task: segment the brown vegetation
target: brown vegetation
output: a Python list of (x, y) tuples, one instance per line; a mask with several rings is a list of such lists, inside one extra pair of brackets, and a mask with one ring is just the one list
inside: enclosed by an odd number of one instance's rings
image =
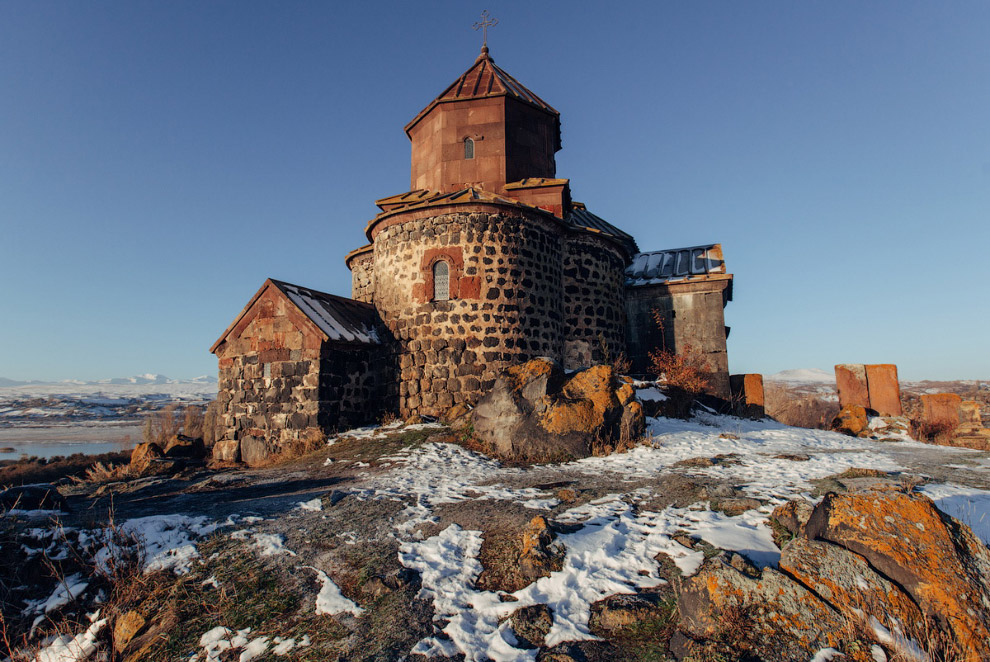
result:
[(83, 475), (98, 464), (109, 466), (130, 462), (130, 450), (96, 455), (86, 455), (79, 453), (70, 456), (47, 458), (30, 457), (26, 459), (5, 461), (0, 462), (0, 485), (6, 486), (36, 483), (51, 483), (67, 478)]
[(776, 420), (790, 426), (818, 429), (829, 429), (832, 421), (839, 412), (839, 406), (837, 401), (833, 401), (816, 394), (804, 394), (796, 393), (787, 386), (779, 383), (770, 382), (765, 387), (765, 409), (767, 414)]

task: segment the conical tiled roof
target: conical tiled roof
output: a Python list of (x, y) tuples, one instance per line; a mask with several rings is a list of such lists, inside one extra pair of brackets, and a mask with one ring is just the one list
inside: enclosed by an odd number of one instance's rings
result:
[(490, 57), (487, 46), (485, 46), (473, 65), (425, 108), (404, 128), (407, 133), (427, 114), (437, 105), (441, 103), (491, 97), (508, 96), (559, 117), (559, 112), (523, 85), (513, 77), (495, 64), (494, 59)]

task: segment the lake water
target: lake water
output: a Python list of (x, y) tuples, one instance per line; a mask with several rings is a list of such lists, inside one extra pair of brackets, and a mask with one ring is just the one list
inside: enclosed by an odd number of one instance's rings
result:
[(137, 443), (141, 441), (141, 424), (101, 424), (70, 426), (44, 426), (34, 427), (0, 428), (0, 460), (18, 460), (24, 455), (48, 458), (58, 456), (64, 456), (80, 453), (91, 455), (129, 450)]

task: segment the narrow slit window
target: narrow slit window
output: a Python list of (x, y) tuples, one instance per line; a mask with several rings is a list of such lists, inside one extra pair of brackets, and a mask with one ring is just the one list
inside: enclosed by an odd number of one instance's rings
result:
[(444, 261), (439, 261), (434, 264), (433, 269), (434, 292), (433, 301), (444, 301), (449, 300), (450, 296), (449, 279), (449, 265)]
[(475, 155), (475, 144), (472, 138), (464, 138), (464, 159), (474, 159)]

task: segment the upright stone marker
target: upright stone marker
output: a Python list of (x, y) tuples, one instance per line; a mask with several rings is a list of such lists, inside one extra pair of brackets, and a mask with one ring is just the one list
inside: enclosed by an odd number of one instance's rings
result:
[(734, 406), (734, 413), (738, 416), (757, 419), (765, 418), (765, 408), (763, 379), (761, 374), (739, 374), (730, 376), (730, 385)]
[(840, 364), (835, 366), (835, 372), (840, 408), (852, 405), (857, 405), (868, 409), (871, 408), (869, 391), (865, 366), (861, 364)]
[(954, 430), (960, 423), (960, 407), (962, 400), (958, 394), (950, 393), (939, 393), (937, 394), (926, 394), (921, 396), (923, 408), (923, 418), (925, 422), (931, 425), (937, 424), (949, 426)]
[(898, 416), (902, 414), (897, 368), (895, 364), (874, 364), (865, 366), (866, 376), (869, 396), (870, 408), (876, 411), (880, 416)]

